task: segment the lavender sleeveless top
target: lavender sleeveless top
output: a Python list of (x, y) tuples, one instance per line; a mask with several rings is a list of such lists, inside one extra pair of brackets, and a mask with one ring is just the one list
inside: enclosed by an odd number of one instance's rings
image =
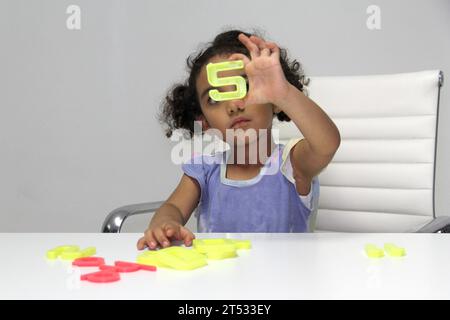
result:
[(319, 186), (317, 178), (313, 179), (311, 191), (308, 197), (300, 196), (297, 192), (292, 174), (291, 162), (282, 159), (284, 145), (278, 144), (256, 177), (248, 180), (231, 180), (226, 177), (226, 160), (229, 155), (228, 151), (210, 155), (200, 155), (192, 158), (181, 166), (184, 173), (197, 181), (201, 189), (201, 195), (197, 213), (198, 232), (262, 232), (266, 233), (277, 232), (308, 232), (308, 218), (309, 220), (313, 207), (307, 203), (317, 203), (319, 191)]

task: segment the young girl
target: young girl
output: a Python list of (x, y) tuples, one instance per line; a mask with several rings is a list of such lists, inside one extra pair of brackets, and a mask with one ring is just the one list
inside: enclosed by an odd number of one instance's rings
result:
[[(318, 192), (317, 175), (331, 160), (340, 144), (340, 135), (334, 123), (317, 104), (303, 94), (302, 89), (300, 65), (297, 61), (289, 62), (285, 51), (272, 42), (268, 42), (257, 36), (237, 30), (220, 33), (209, 46), (193, 58), (188, 59), (190, 74), (185, 84), (176, 86), (168, 95), (163, 108), (162, 119), (168, 125), (167, 136), (171, 136), (173, 129), (186, 129), (193, 136), (195, 121), (201, 121), (203, 130), (214, 129), (231, 143), (229, 150), (215, 155), (203, 155), (181, 166), (184, 172), (179, 184), (171, 195), (157, 211), (144, 234), (137, 244), (138, 249), (166, 247), (174, 240), (182, 240), (186, 246), (190, 246), (195, 235), (184, 226), (198, 205), (198, 232), (307, 232), (312, 206), (312, 199)], [(242, 76), (247, 80), (248, 92), (244, 99), (221, 101), (214, 101), (209, 96), (209, 90), (234, 91), (236, 86), (212, 88), (208, 81), (206, 67), (208, 63), (216, 63), (231, 60), (243, 60), (245, 69), (224, 71), (219, 76)], [(275, 116), (281, 121), (293, 121), (305, 138), (297, 139), (284, 146), (275, 144), (271, 133), (273, 120)], [(257, 161), (250, 161), (250, 148), (257, 145)], [(276, 171), (268, 170), (275, 165)], [(250, 131), (258, 133), (251, 137)], [(235, 135), (229, 140), (230, 133)]]

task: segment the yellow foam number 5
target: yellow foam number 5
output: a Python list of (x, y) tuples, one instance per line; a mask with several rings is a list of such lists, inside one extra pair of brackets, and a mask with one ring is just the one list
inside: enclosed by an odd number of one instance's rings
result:
[(246, 83), (245, 79), (241, 76), (235, 76), (219, 78), (218, 76), (218, 72), (230, 70), (240, 69), (244, 69), (244, 64), (242, 60), (237, 60), (233, 61), (229, 61), (217, 63), (209, 63), (207, 66), (207, 76), (209, 84), (214, 87), (219, 87), (223, 86), (236, 85), (236, 91), (220, 92), (216, 89), (214, 89), (209, 91), (209, 95), (213, 100), (218, 101), (241, 99), (245, 96), (247, 92)]

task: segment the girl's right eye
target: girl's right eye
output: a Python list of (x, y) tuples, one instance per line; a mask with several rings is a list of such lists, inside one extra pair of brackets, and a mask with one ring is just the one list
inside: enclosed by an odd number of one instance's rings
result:
[(219, 103), (219, 102), (214, 100), (210, 97), (208, 97), (207, 102), (209, 105), (214, 105)]

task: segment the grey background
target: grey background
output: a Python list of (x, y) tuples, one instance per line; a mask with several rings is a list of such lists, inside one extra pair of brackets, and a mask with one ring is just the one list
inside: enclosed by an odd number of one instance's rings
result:
[[(268, 38), (289, 49), (290, 55), (300, 60), (308, 76), (378, 74), (440, 69), (450, 77), (450, 0), (421, 1), (300, 1), (274, 0), (228, 1), (206, 0), (127, 1), (47, 0), (36, 1), (0, 0), (0, 232), (98, 232), (105, 215), (116, 207), (126, 204), (165, 199), (177, 184), (181, 174), (180, 168), (169, 161), (171, 147), (155, 117), (160, 102), (169, 86), (185, 78), (185, 58), (227, 26), (264, 29)], [(438, 215), (449, 214), (450, 198), (450, 94), (447, 81), (442, 89), (438, 141), (436, 207)], [(81, 6), (82, 29), (77, 32), (66, 29), (66, 9), (71, 3)], [(371, 3), (381, 7), (381, 30), (372, 31), (366, 28), (367, 8)]]

